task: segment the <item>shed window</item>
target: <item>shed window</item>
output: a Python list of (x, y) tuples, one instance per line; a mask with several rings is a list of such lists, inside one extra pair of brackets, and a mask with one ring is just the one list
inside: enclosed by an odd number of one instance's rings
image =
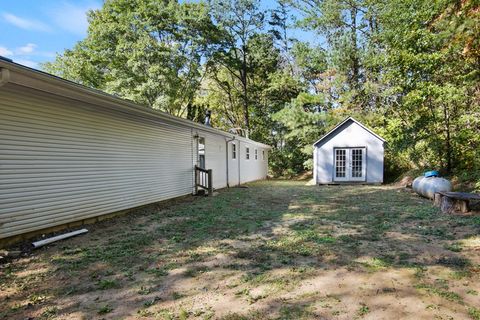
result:
[(265, 160), (265, 150), (262, 150), (262, 160)]
[(249, 160), (250, 158), (250, 150), (247, 146), (246, 148), (246, 159)]
[(254, 150), (255, 160), (258, 160), (258, 150), (256, 149)]
[(236, 145), (234, 142), (232, 145), (232, 159), (236, 159), (237, 155), (236, 154)]

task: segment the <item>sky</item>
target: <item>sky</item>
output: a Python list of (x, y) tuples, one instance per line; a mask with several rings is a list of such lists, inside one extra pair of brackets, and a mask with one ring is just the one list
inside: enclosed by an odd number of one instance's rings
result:
[(56, 53), (62, 53), (65, 49), (72, 48), (76, 42), (85, 37), (88, 24), (86, 17), (86, 12), (91, 9), (101, 8), (102, 1), (96, 0), (0, 0), (0, 55), (11, 59), (20, 64), (39, 69), (42, 62), (51, 61), (55, 58)]
[[(54, 60), (56, 54), (73, 47), (75, 43), (85, 37), (88, 25), (86, 14), (90, 9), (97, 9), (102, 6), (103, 0), (0, 0), (0, 55), (13, 60), (15, 62), (37, 69), (41, 69), (41, 63)], [(291, 30), (290, 36), (306, 41), (315, 42), (315, 37), (312, 33), (299, 30)], [(262, 7), (267, 9), (274, 7), (274, 0), (262, 0)]]

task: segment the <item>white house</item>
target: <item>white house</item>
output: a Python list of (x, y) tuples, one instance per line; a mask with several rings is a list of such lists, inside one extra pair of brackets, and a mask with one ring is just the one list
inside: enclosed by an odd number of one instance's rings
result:
[(212, 170), (214, 189), (266, 178), (267, 174), (269, 146), (252, 140), (160, 112), (51, 75), (0, 59), (0, 239), (85, 220), (163, 200), (193, 193), (195, 189), (195, 165)]
[(313, 172), (315, 184), (346, 183), (383, 183), (384, 159), (384, 150), (385, 140), (352, 117), (348, 117), (320, 139), (314, 143), (314, 168)]

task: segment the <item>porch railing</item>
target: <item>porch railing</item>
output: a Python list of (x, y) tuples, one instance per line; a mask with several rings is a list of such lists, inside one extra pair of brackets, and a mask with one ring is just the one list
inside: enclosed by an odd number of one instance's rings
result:
[(213, 195), (213, 180), (212, 169), (206, 169), (196, 166), (195, 167), (195, 194), (198, 194), (199, 188), (207, 191), (209, 196)]

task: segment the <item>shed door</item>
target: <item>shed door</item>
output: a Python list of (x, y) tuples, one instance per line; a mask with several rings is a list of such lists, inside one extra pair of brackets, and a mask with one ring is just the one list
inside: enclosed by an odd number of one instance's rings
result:
[(348, 181), (348, 153), (349, 149), (334, 149), (335, 153), (335, 159), (334, 181)]
[(365, 148), (335, 148), (334, 151), (335, 158), (334, 159), (335, 163), (334, 170), (334, 181), (365, 181), (366, 173), (366, 155)]
[(365, 148), (351, 148), (350, 151), (350, 163), (349, 179), (352, 181), (365, 181), (366, 171), (366, 155)]

